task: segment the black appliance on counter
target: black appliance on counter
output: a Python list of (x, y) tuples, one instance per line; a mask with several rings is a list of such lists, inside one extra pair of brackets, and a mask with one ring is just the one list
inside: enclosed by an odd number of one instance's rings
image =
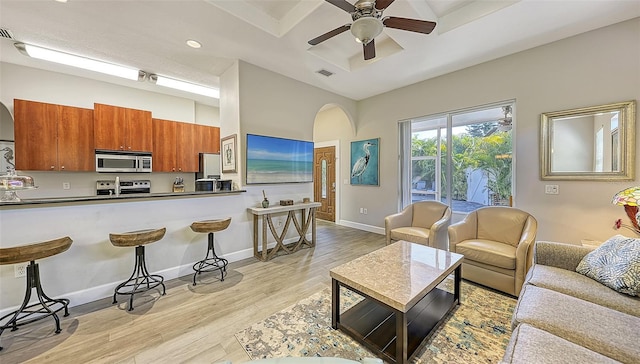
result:
[(202, 178), (204, 179), (199, 179), (195, 181), (195, 191), (232, 191), (232, 180), (222, 180), (206, 178)]
[[(150, 193), (151, 188), (151, 184), (150, 180), (131, 180), (127, 181), (123, 180), (124, 181), (119, 181), (120, 195), (131, 194), (141, 194)], [(96, 182), (96, 195), (116, 195), (116, 181), (110, 180), (100, 180)]]

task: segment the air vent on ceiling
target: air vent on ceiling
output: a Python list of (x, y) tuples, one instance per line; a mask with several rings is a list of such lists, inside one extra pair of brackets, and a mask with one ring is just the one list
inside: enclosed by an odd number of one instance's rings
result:
[(7, 38), (5, 39), (15, 40), (12, 33), (9, 29), (4, 28), (0, 28), (0, 38)]
[(324, 76), (329, 77), (334, 74), (334, 73), (324, 69), (320, 69), (322, 70), (319, 70), (316, 72)]

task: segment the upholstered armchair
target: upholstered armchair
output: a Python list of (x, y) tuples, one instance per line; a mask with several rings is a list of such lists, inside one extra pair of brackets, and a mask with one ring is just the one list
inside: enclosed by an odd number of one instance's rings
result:
[(392, 240), (404, 240), (440, 249), (447, 250), (447, 227), (449, 226), (451, 218), (451, 209), (446, 205), (437, 201), (419, 201), (408, 206), (400, 212), (386, 217), (385, 220), (386, 244), (389, 245)]
[(498, 290), (514, 296), (519, 296), (526, 274), (532, 263), (533, 255), (533, 248), (537, 230), (537, 222), (535, 218), (526, 212), (515, 208), (507, 207), (484, 207), (470, 213), (461, 221), (448, 227), (449, 245), (449, 251), (465, 255), (462, 267), (462, 277), (466, 279)]

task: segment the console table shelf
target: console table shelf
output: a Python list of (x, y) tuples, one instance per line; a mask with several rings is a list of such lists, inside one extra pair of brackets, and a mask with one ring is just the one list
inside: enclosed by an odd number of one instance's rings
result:
[[(262, 208), (257, 207), (248, 209), (254, 216), (254, 229), (253, 233), (254, 251), (254, 256), (260, 260), (266, 261), (277, 255), (280, 250), (288, 254), (295, 252), (305, 246), (311, 247), (315, 246), (316, 236), (316, 218), (315, 213), (317, 208), (322, 204), (318, 202), (310, 202), (308, 203), (300, 203), (292, 205)], [(292, 221), (299, 235), (299, 239), (295, 243), (283, 244)], [(273, 223), (273, 215), (287, 213), (287, 218), (281, 232), (278, 233)], [(268, 240), (267, 227), (276, 241), (276, 246), (268, 250)], [(259, 225), (260, 216), (262, 219), (262, 243), (259, 242)], [(305, 237), (310, 225), (312, 236), (311, 242)], [(296, 215), (296, 211), (300, 211), (300, 221)]]

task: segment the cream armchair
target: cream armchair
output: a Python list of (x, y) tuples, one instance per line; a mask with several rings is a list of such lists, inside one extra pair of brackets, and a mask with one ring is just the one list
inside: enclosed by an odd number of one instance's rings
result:
[(462, 267), (462, 278), (484, 285), (515, 296), (519, 296), (526, 274), (532, 263), (534, 242), (537, 230), (537, 222), (535, 218), (526, 212), (515, 208), (507, 207), (484, 207), (470, 213), (461, 221), (448, 227), (449, 245), (449, 251), (465, 255)]
[(437, 201), (419, 201), (408, 206), (399, 213), (387, 216), (385, 220), (386, 244), (389, 245), (392, 240), (404, 240), (440, 249), (447, 250), (447, 227), (449, 226), (451, 218), (451, 209), (446, 205)]

